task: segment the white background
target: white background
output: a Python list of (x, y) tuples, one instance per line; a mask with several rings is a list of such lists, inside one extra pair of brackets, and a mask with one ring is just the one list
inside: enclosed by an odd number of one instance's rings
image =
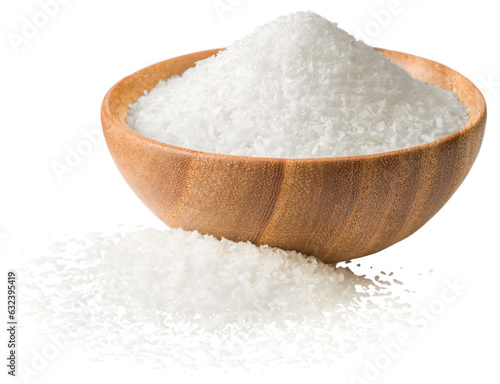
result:
[[(6, 270), (18, 267), (24, 258), (36, 256), (37, 245), (60, 238), (65, 232), (74, 235), (116, 228), (118, 224), (162, 226), (138, 200), (119, 175), (102, 141), (92, 146), (89, 154), (58, 176), (54, 164), (66, 164), (68, 154), (86, 140), (85, 132), (100, 131), (100, 104), (107, 90), (121, 78), (147, 65), (185, 53), (226, 46), (267, 20), (292, 11), (312, 10), (336, 22), (348, 32), (361, 36), (372, 45), (419, 55), (445, 64), (473, 80), (486, 96), (488, 107), (487, 130), (479, 157), (464, 183), (443, 209), (415, 235), (382, 252), (365, 259), (368, 263), (413, 271), (434, 271), (431, 286), (422, 288), (430, 301), (437, 297), (446, 279), (459, 279), (467, 288), (423, 334), (382, 372), (377, 382), (389, 383), (450, 382), (498, 382), (499, 332), (497, 281), (500, 264), (498, 246), (500, 209), (498, 204), (499, 154), (500, 54), (497, 41), (500, 31), (498, 8), (492, 0), (461, 1), (451, 0), (400, 0), (398, 6), (390, 6), (391, 1), (373, 0), (340, 1), (200, 0), (142, 0), (68, 1), (44, 19), (39, 1), (14, 1), (3, 0), (0, 6), (0, 23), (2, 31), (0, 65), (2, 132), (0, 143), (0, 249), (3, 279)], [(76, 349), (71, 348), (58, 355), (37, 376), (24, 381), (33, 383), (104, 382), (176, 379), (128, 362), (92, 363)], [(303, 374), (279, 378), (294, 383), (297, 378), (328, 382), (329, 372), (312, 367)], [(12, 43), (13, 34), (21, 35), (24, 22), (38, 17), (39, 30), (18, 44)], [(203, 377), (232, 378), (214, 370)], [(228, 4), (225, 12), (217, 11), (215, 3)], [(5, 294), (1, 292), (2, 302), (1, 313), (4, 320)], [(268, 375), (257, 379), (262, 381), (279, 379)], [(6, 367), (0, 369), (2, 383), (6, 375)], [(28, 338), (29, 330), (24, 330), (20, 337)]]

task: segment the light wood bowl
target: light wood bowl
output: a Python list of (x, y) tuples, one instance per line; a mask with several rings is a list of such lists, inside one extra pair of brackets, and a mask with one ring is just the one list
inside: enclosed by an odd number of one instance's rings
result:
[(316, 256), (324, 262), (331, 263), (373, 254), (411, 235), (429, 220), (449, 199), (465, 178), (477, 156), (485, 130), (486, 104), (480, 91), (465, 77), (441, 64), (408, 54), (381, 49), (386, 56), (405, 69), (414, 77), (456, 92), (459, 98), (470, 110), (468, 122), (456, 133), (436, 141), (407, 149), (371, 155), (335, 158), (301, 159), (253, 158), (199, 152), (158, 142), (135, 133), (127, 125), (128, 106), (156, 85), (158, 81), (183, 72), (197, 61), (215, 54), (219, 50), (208, 50), (170, 59), (145, 68), (119, 81), (106, 95), (101, 110), (102, 123), (108, 148), (119, 170), (129, 185), (148, 208), (170, 227), (179, 227), (236, 241), (249, 241), (257, 245), (264, 244)]

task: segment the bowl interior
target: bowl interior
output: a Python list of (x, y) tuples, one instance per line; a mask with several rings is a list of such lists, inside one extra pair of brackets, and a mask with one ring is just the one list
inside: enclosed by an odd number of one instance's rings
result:
[(217, 53), (221, 49), (215, 49), (178, 57), (157, 63), (142, 69), (123, 79), (112, 88), (109, 93), (109, 97), (106, 96), (107, 106), (111, 116), (122, 125), (130, 129), (127, 124), (128, 106), (134, 103), (143, 95), (145, 91), (150, 91), (161, 80), (165, 80), (175, 75), (180, 75), (187, 69), (194, 66), (197, 61), (207, 58)]
[[(146, 91), (150, 91), (161, 80), (165, 80), (174, 75), (180, 75), (187, 69), (194, 66), (197, 61), (202, 60), (215, 54), (223, 49), (213, 49), (174, 58), (157, 63), (140, 70), (118, 82), (109, 92), (105, 101), (110, 117), (125, 128), (131, 130), (127, 123), (128, 109), (129, 105), (136, 102)], [(483, 95), (472, 82), (457, 72), (441, 64), (430, 60), (400, 52), (374, 48), (405, 69), (415, 78), (437, 85), (447, 90), (455, 91), (460, 101), (465, 104), (469, 111), (468, 121), (462, 130), (475, 125), (486, 114), (486, 106)], [(162, 145), (169, 145), (150, 139), (146, 138)]]

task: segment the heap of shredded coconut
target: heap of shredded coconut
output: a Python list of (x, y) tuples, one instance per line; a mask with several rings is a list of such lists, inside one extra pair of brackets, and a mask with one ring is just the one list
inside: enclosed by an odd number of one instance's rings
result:
[(50, 255), (32, 260), (20, 274), (23, 306), (40, 327), (45, 325), (47, 332), (63, 336), (88, 348), (94, 357), (127, 356), (165, 368), (176, 366), (197, 367), (204, 364), (229, 367), (289, 363), (299, 366), (320, 365), (329, 366), (343, 357), (361, 354), (396, 332), (395, 323), (406, 328), (411, 321), (411, 309), (397, 290), (401, 283), (385, 273), (372, 279), (356, 275), (346, 265), (334, 267), (297, 252), (224, 240), (180, 230), (159, 230), (150, 228), (112, 237), (95, 234), (84, 240), (65, 242), (58, 245)]
[(462, 128), (467, 121), (468, 111), (454, 93), (412, 78), (407, 72), (364, 43), (359, 41), (324, 18), (311, 12), (300, 12), (278, 18), (258, 28), (251, 34), (232, 44), (224, 51), (198, 63), (183, 74), (158, 83), (155, 88), (129, 107), (128, 125), (142, 135), (176, 146), (207, 152), (246, 156), (299, 158), (344, 156), (370, 154), (416, 146), (448, 135)]

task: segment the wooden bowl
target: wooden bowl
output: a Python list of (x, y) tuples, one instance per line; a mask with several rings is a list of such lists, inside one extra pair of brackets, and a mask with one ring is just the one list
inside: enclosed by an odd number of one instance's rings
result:
[(197, 61), (215, 54), (219, 50), (208, 50), (174, 58), (149, 66), (119, 81), (106, 95), (101, 110), (102, 123), (108, 148), (119, 170), (129, 185), (148, 208), (170, 227), (179, 227), (236, 241), (249, 241), (257, 245), (264, 244), (316, 256), (324, 262), (330, 263), (356, 258), (377, 252), (409, 236), (421, 227), (445, 204), (465, 178), (477, 156), (485, 130), (486, 106), (482, 94), (467, 78), (441, 64), (400, 52), (381, 50), (385, 55), (417, 78), (456, 92), (459, 98), (470, 110), (468, 122), (458, 132), (433, 142), (407, 149), (371, 155), (333, 158), (299, 159), (256, 158), (206, 153), (172, 146), (138, 135), (127, 126), (128, 106), (156, 85), (158, 81), (183, 72)]

